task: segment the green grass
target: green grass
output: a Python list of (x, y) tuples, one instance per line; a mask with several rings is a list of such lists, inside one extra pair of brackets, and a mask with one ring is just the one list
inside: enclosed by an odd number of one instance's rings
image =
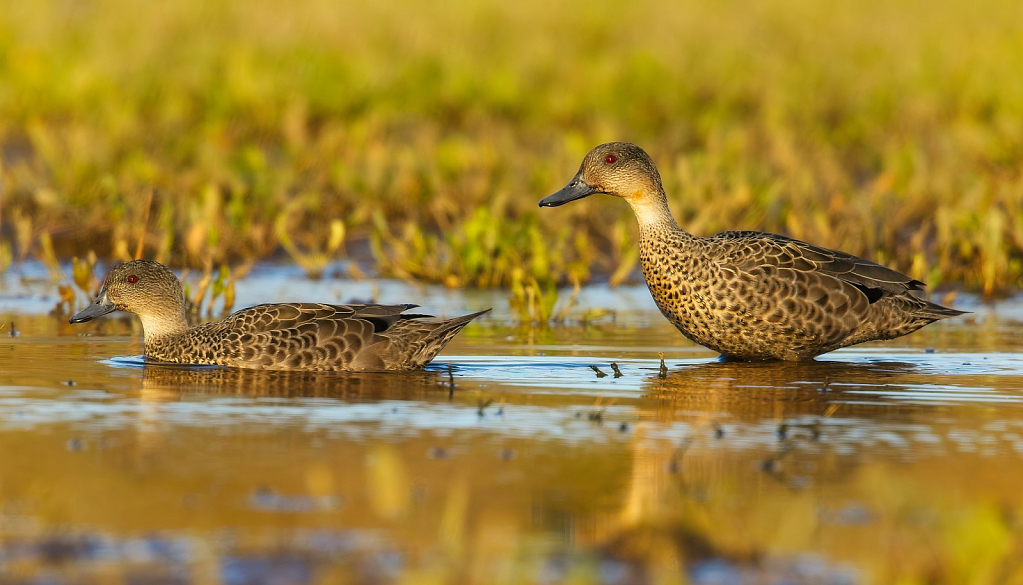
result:
[(681, 225), (702, 236), (730, 228), (774, 231), (875, 259), (935, 284), (950, 282), (991, 292), (1020, 285), (1023, 257), (1023, 15), (1016, 0), (823, 3), (815, 0), (753, 0), (746, 2), (479, 1), (339, 3), (328, 0), (139, 3), (126, 0), (0, 1), (0, 221), (0, 264), (38, 252), (40, 235), (49, 233), (57, 255), (131, 256), (144, 232), (144, 255), (183, 265), (243, 263), (283, 250), (314, 270), (325, 258), (367, 241), (378, 272), (464, 285), (510, 286), (517, 270), (543, 283), (625, 273), (635, 260), (635, 226), (624, 203), (604, 198), (539, 212), (536, 201), (569, 180), (588, 148), (608, 140), (636, 141), (655, 157)]

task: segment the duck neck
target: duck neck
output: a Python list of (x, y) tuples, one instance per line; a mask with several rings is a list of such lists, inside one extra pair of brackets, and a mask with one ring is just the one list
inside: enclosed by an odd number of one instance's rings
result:
[(632, 208), (639, 224), (641, 238), (653, 237), (666, 232), (671, 232), (688, 235), (677, 224), (668, 207), (666, 196), (661, 188), (652, 192), (647, 190), (640, 191), (629, 197), (625, 198)]
[(160, 311), (150, 311), (143, 315), (138, 315), (142, 323), (145, 345), (160, 341), (168, 337), (183, 333), (189, 329), (183, 306), (175, 309), (170, 308)]

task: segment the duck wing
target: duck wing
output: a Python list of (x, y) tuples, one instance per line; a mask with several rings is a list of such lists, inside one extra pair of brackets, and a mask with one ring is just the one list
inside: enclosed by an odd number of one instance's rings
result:
[(796, 274), (819, 274), (831, 276), (860, 290), (872, 304), (887, 296), (902, 295), (914, 290), (922, 290), (924, 283), (873, 262), (844, 252), (828, 249), (783, 236), (752, 231), (734, 231), (719, 234), (710, 239), (721, 243), (726, 268), (747, 272), (757, 268), (789, 269)]
[(266, 369), (341, 370), (351, 369), (364, 353), (383, 343), (388, 345), (390, 332), (401, 322), (429, 316), (402, 314), (418, 305), (411, 304), (389, 305), (336, 305), (309, 303), (283, 303), (262, 305), (240, 310), (221, 322), (210, 324), (200, 329), (207, 329), (217, 337), (225, 353), (222, 357), (224, 365)]

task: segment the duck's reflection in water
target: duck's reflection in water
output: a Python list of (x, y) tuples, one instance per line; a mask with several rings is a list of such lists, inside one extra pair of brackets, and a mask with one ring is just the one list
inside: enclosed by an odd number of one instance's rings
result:
[[(575, 540), (610, 558), (627, 561), (633, 567), (658, 567), (668, 560), (690, 568), (691, 576), (716, 567), (746, 573), (750, 582), (844, 583), (847, 576), (827, 566), (815, 577), (802, 576), (794, 566), (763, 561), (764, 551), (738, 535), (757, 526), (776, 526), (786, 521), (784, 510), (796, 508), (807, 513), (797, 524), (800, 533), (812, 533), (818, 525), (813, 516), (822, 505), (815, 500), (814, 491), (868, 473), (877, 451), (874, 433), (915, 415), (901, 405), (880, 400), (870, 403), (857, 390), (914, 383), (919, 367), (907, 362), (830, 362), (784, 363), (715, 362), (671, 367), (661, 375), (655, 370), (643, 382), (644, 397), (628, 445), (630, 467), (617, 512), (589, 534), (574, 534)], [(681, 427), (688, 429), (685, 437), (665, 431)]]
[(918, 365), (912, 363), (888, 361), (878, 362), (775, 362), (757, 363), (722, 361), (672, 368), (663, 375), (652, 375), (644, 382), (644, 390), (648, 398), (654, 398), (673, 408), (691, 412), (726, 413), (742, 420), (805, 414), (822, 414), (830, 405), (841, 404), (842, 414), (877, 414), (908, 406), (877, 397), (877, 390), (912, 386), (919, 383)]
[(455, 386), (453, 372), (432, 370), (407, 372), (377, 373), (321, 373), (251, 370), (214, 367), (197, 367), (156, 364), (146, 364), (143, 369), (142, 386), (143, 392), (152, 398), (162, 395), (175, 396), (184, 393), (195, 393), (290, 398), (399, 399), (409, 399), (427, 396), (437, 396), (439, 392), (450, 392)]

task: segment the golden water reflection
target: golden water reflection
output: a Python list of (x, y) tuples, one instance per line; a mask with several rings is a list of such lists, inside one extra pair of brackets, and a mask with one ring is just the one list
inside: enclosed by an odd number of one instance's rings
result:
[[(593, 359), (585, 346), (550, 357), (531, 356), (528, 345), (494, 356), (508, 335), (482, 328), (458, 342), (429, 371), (402, 375), (309, 375), (149, 366), (122, 357), (137, 352), (136, 341), (122, 333), (94, 338), (65, 335), (46, 319), (24, 321), (20, 338), (0, 341), (0, 577), (9, 582), (114, 583), (1014, 583), (1023, 579), (1023, 498), (1019, 491), (1023, 453), (1023, 377), (1014, 353), (968, 353), (953, 329), (931, 355), (917, 351), (842, 353), (816, 364), (732, 364), (678, 354), (661, 374), (657, 357), (624, 348)], [(612, 376), (612, 359), (624, 375)]]

